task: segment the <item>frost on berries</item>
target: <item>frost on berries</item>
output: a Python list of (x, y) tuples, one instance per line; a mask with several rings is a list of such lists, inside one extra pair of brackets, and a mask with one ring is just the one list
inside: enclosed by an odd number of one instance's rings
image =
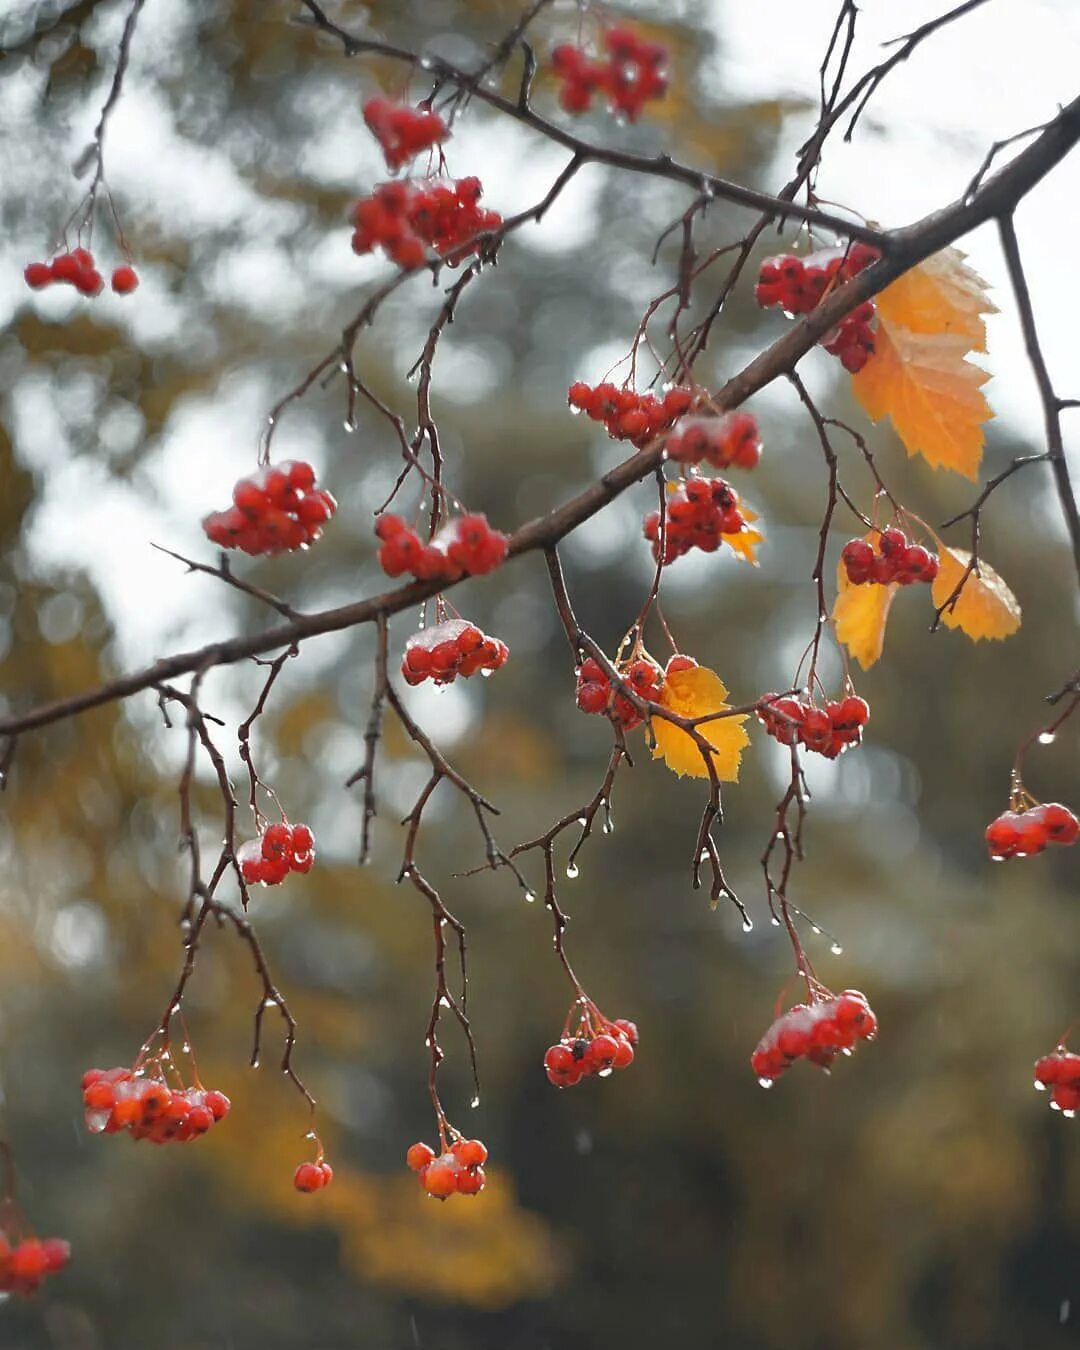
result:
[[(754, 296), (762, 308), (779, 306), (791, 317), (811, 312), (831, 290), (841, 285), (880, 257), (880, 252), (870, 245), (855, 240), (847, 249), (837, 248), (819, 250), (802, 257), (788, 254), (768, 258), (761, 265)], [(877, 310), (871, 300), (857, 307), (820, 339), (820, 343), (829, 353), (838, 357), (846, 370), (853, 374), (861, 370), (874, 353), (874, 326)]]
[(646, 103), (662, 98), (669, 86), (666, 71), (668, 52), (664, 45), (643, 39), (631, 28), (621, 25), (605, 28), (602, 37), (603, 57), (591, 57), (584, 48), (571, 44), (560, 44), (553, 49), (551, 56), (552, 69), (562, 85), (558, 101), (565, 111), (577, 114), (588, 111), (597, 94), (606, 99), (611, 112), (630, 121), (636, 120)]
[(1073, 845), (1080, 836), (1080, 821), (1069, 808), (1059, 803), (1046, 803), (1023, 809), (1005, 811), (987, 826), (985, 836), (991, 858), (995, 861), (1035, 855), (1043, 851), (1048, 844)]
[(1055, 1052), (1036, 1061), (1034, 1068), (1034, 1086), (1039, 1090), (1051, 1090), (1050, 1109), (1061, 1111), (1066, 1118), (1073, 1119), (1080, 1106), (1080, 1056), (1070, 1052), (1060, 1045)]
[(439, 1155), (426, 1143), (418, 1142), (409, 1148), (406, 1155), (407, 1166), (416, 1173), (421, 1187), (429, 1197), (444, 1200), (453, 1194), (476, 1195), (482, 1191), (486, 1180), (483, 1166), (488, 1156), (487, 1148), (480, 1140), (459, 1138)]
[(46, 1278), (62, 1270), (70, 1260), (70, 1244), (65, 1240), (58, 1238), (39, 1239), (31, 1237), (19, 1239), (0, 1229), (0, 1295), (30, 1296), (38, 1290)]
[[(627, 1068), (634, 1060), (639, 1038), (636, 1024), (626, 1019), (609, 1020), (586, 998), (571, 1008), (562, 1037), (545, 1052), (543, 1063), (549, 1082), (560, 1088), (576, 1085), (582, 1078), (590, 1076), (608, 1077), (614, 1070)], [(575, 1008), (580, 1010), (576, 1025), (571, 1025)]]
[(211, 513), (202, 522), (206, 536), (221, 548), (240, 550), (250, 555), (272, 556), (310, 546), (321, 537), (322, 528), (336, 512), (337, 502), (330, 493), (317, 487), (314, 469), (304, 461), (285, 461), (279, 464), (266, 466), (253, 476), (240, 479), (233, 489), (233, 505), (228, 509)]
[(762, 447), (757, 421), (752, 414), (741, 411), (733, 411), (714, 417), (700, 416), (686, 417), (679, 421), (665, 443), (667, 458), (678, 463), (697, 466), (705, 462), (714, 468), (723, 470), (733, 467), (751, 470), (760, 462)]
[(276, 885), (280, 883), (292, 872), (307, 873), (315, 861), (314, 834), (307, 824), (289, 825), (286, 821), (267, 825), (257, 839), (246, 841), (237, 851), (237, 860), (245, 881), (250, 884)]
[(493, 571), (507, 556), (508, 540), (506, 535), (490, 527), (483, 514), (467, 514), (452, 519), (426, 545), (398, 514), (383, 513), (377, 519), (375, 532), (381, 543), (378, 556), (383, 571), (393, 579), (409, 572), (418, 581), (455, 581), (465, 576), (481, 575)]
[(488, 676), (504, 664), (510, 654), (507, 645), (499, 639), (485, 635), (479, 628), (460, 617), (420, 630), (408, 639), (401, 668), (402, 677), (411, 685), (418, 685), (429, 679), (440, 686), (451, 683), (459, 676), (467, 678), (478, 672)]
[(393, 171), (398, 170), (420, 153), (442, 143), (448, 137), (448, 129), (442, 117), (432, 111), (397, 103), (383, 97), (376, 96), (367, 100), (363, 107), (364, 120), (382, 148), (388, 167)]
[(873, 1040), (877, 1030), (877, 1020), (864, 994), (855, 990), (846, 990), (839, 995), (816, 998), (811, 1003), (795, 1005), (772, 1023), (751, 1056), (751, 1067), (763, 1087), (769, 1087), (797, 1060), (803, 1058), (827, 1071), (839, 1053), (851, 1054), (859, 1040)]
[(757, 715), (768, 734), (784, 745), (800, 744), (830, 759), (836, 758), (847, 749), (861, 742), (863, 729), (868, 721), (870, 710), (866, 701), (854, 695), (835, 701), (827, 701), (824, 708), (818, 709), (812, 701), (769, 693), (763, 696)]
[(360, 256), (379, 248), (403, 270), (416, 269), (429, 260), (429, 250), (454, 267), (478, 250), (481, 236), (499, 228), (503, 218), (496, 212), (480, 207), (483, 186), (478, 178), (470, 177), (456, 181), (435, 179), (424, 182), (389, 182), (377, 186), (371, 196), (359, 200), (352, 209), (352, 250)]
[(690, 410), (694, 402), (693, 391), (683, 387), (672, 387), (660, 398), (650, 393), (643, 394), (605, 382), (594, 387), (578, 380), (568, 388), (568, 404), (574, 412), (584, 412), (592, 420), (602, 423), (612, 439), (628, 440), (637, 445), (642, 446), (659, 434), (670, 429), (681, 416)]
[(229, 1113), (231, 1103), (222, 1092), (195, 1087), (170, 1086), (158, 1068), (149, 1073), (118, 1067), (109, 1070), (91, 1069), (84, 1074), (82, 1082), (85, 1125), (91, 1134), (114, 1134), (125, 1130), (136, 1140), (146, 1139), (155, 1144), (186, 1143), (207, 1133)]
[(939, 558), (920, 545), (912, 543), (900, 529), (890, 528), (878, 533), (877, 548), (867, 539), (852, 539), (842, 548), (841, 559), (848, 580), (854, 585), (874, 584), (885, 585), (894, 583), (904, 586), (920, 582), (930, 584), (936, 579), (939, 569)]

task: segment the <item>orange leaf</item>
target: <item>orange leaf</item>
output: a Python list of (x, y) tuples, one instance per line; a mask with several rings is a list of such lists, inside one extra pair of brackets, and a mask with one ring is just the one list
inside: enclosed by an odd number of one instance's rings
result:
[(743, 530), (736, 534), (725, 534), (720, 537), (730, 547), (737, 557), (748, 562), (754, 566), (758, 565), (756, 554), (756, 546), (763, 542), (764, 536), (757, 530), (751, 528)]
[[(974, 640), (989, 639), (1004, 639), (1017, 631), (1021, 624), (1021, 608), (1016, 598), (1002, 578), (985, 562), (980, 560), (978, 573), (972, 572), (968, 577), (954, 605), (942, 613), (942, 621), (948, 628), (958, 628)], [(932, 586), (933, 603), (940, 608), (950, 597), (963, 576), (972, 555), (964, 551), (942, 547), (939, 552), (939, 573)]]
[(986, 330), (981, 315), (998, 312), (986, 294), (986, 282), (964, 262), (965, 255), (954, 247), (932, 256), (891, 283), (876, 299), (877, 311), (891, 327), (900, 326), (913, 333), (959, 335), (966, 338), (970, 351), (986, 352)]
[[(701, 724), (697, 730), (713, 749), (705, 753), (688, 733), (659, 717), (651, 719), (651, 729), (654, 739), (653, 758), (663, 758), (670, 769), (681, 776), (708, 777), (709, 771), (705, 758), (708, 753), (720, 781), (738, 781), (742, 750), (749, 744), (749, 738), (742, 724), (747, 720), (744, 713)], [(689, 669), (671, 672), (666, 676), (659, 701), (662, 706), (683, 717), (695, 718), (726, 710), (727, 689), (716, 673), (706, 667), (696, 666)]]
[(843, 562), (838, 567), (838, 593), (832, 614), (837, 639), (846, 647), (851, 658), (857, 660), (864, 670), (868, 670), (881, 656), (889, 610), (897, 589), (896, 585), (865, 584), (855, 585), (849, 581)]

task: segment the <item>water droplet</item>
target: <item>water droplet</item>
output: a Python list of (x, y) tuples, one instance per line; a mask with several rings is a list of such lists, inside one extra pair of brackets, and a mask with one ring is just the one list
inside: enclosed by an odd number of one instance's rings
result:
[(703, 848), (698, 857), (698, 862), (700, 863), (709, 861), (711, 855), (708, 848)]
[(182, 1046), (182, 1053), (187, 1054), (191, 1054), (191, 1045), (189, 1041), (185, 1041)]
[(1065, 1119), (1074, 1119), (1076, 1115), (1076, 1111), (1073, 1109), (1065, 1109), (1062, 1113)]
[(1055, 1111), (1060, 1111), (1060, 1107), (1055, 1101), (1051, 1100), (1050, 1104), (1050, 1108)]
[(579, 869), (576, 863), (570, 861), (566, 868), (566, 875), (568, 879), (576, 879), (579, 875)]
[(420, 68), (426, 71), (431, 71), (434, 67), (434, 63), (431, 58), (425, 56), (420, 59), (419, 64)]
[(777, 927), (781, 926), (781, 921), (778, 916), (771, 916), (771, 922), (772, 926)]
[(816, 936), (820, 936), (822, 930), (816, 924), (811, 924), (811, 932)]
[(598, 1071), (597, 1076), (604, 1078), (612, 1075), (613, 1069), (609, 1066)]
[(250, 1066), (254, 1069), (258, 1069), (260, 1066), (260, 1061), (259, 1057), (255, 1057), (251, 1062)]
[(583, 815), (578, 817), (577, 824), (583, 828), (587, 826), (589, 822), (586, 816)]
[(524, 894), (524, 898), (527, 903), (532, 903), (536, 901), (537, 897), (535, 892), (530, 889), (527, 889)]
[(430, 1048), (432, 1043), (430, 1037), (425, 1037), (425, 1042), (424, 1040), (425, 1047)]
[(450, 1001), (445, 995), (441, 995), (439, 999), (439, 1006), (445, 1008), (449, 1008), (451, 1005)]
[(268, 415), (267, 420), (267, 424), (271, 426), (275, 425), (276, 419), (273, 415)]
[(1056, 734), (1052, 731), (1042, 731), (1038, 737), (1038, 743), (1042, 745), (1049, 745), (1055, 742)]
[(613, 820), (609, 814), (603, 823), (602, 830), (605, 835), (609, 835), (613, 833), (615, 828)]
[(494, 672), (488, 668), (483, 668), (479, 671), (482, 678), (490, 678)]
[(343, 428), (346, 433), (353, 433), (356, 429), (355, 423), (350, 419), (345, 419), (343, 423)]
[(842, 1054), (846, 1057), (852, 1057), (854, 1052), (851, 1047), (842, 1047)]
[(843, 954), (843, 946), (838, 942), (835, 941), (831, 944), (830, 951), (835, 957)]
[(742, 929), (745, 934), (753, 931), (753, 922), (749, 917), (743, 918)]
[(1039, 1081), (1035, 1081), (1034, 1086), (1035, 1090), (1040, 1091), (1047, 1091), (1046, 1084)]
[(341, 362), (339, 366), (340, 372), (344, 374), (348, 373), (349, 368), (347, 362)]
[(992, 854), (990, 859), (992, 862), (999, 863), (1004, 862), (1006, 859), (1005, 855), (1001, 854)]
[(470, 1107), (473, 1109), (477, 1109), (480, 1104), (480, 1095), (474, 1095), (470, 1101)]
[(766, 1077), (759, 1077), (758, 1080), (759, 1086), (767, 1090), (772, 1088), (774, 1080)]

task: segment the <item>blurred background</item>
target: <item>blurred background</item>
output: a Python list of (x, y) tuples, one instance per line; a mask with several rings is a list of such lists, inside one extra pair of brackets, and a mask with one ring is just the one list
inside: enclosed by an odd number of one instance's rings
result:
[[(983, 548), (1024, 605), (1023, 630), (1004, 645), (929, 632), (929, 599), (908, 593), (894, 606), (883, 662), (856, 684), (874, 708), (865, 746), (836, 764), (810, 764), (815, 803), (792, 897), (826, 932), (804, 937), (824, 981), (866, 990), (882, 1021), (879, 1038), (829, 1078), (802, 1065), (764, 1094), (747, 1064), (791, 970), (791, 950), (766, 916), (758, 863), (786, 777), (783, 754), (758, 731), (719, 835), (726, 870), (756, 921), (752, 932), (690, 888), (689, 864), (703, 791), (640, 754), (614, 790), (615, 834), (592, 839), (562, 891), (574, 967), (606, 1013), (636, 1019), (643, 1039), (632, 1071), (561, 1094), (546, 1084), (539, 1059), (561, 1028), (571, 991), (552, 953), (550, 920), (504, 873), (454, 879), (484, 858), (470, 813), (445, 789), (434, 800), (418, 857), (470, 930), (473, 1011), (484, 1091), (475, 1111), (464, 1045), (448, 1026), (442, 1088), (451, 1119), (491, 1148), (490, 1184), (479, 1201), (427, 1202), (401, 1160), (411, 1141), (432, 1136), (424, 1036), (432, 985), (429, 912), (412, 890), (394, 888), (406, 812), (427, 771), (391, 720), (383, 742), (373, 866), (356, 867), (362, 798), (342, 784), (361, 762), (371, 680), (371, 632), (316, 638), (287, 667), (253, 739), (259, 770), (319, 839), (315, 870), (256, 897), (252, 914), (301, 1027), (296, 1064), (317, 1095), (335, 1186), (316, 1198), (295, 1194), (290, 1175), (307, 1153), (305, 1104), (276, 1070), (274, 1022), (259, 1072), (245, 1067), (259, 986), (233, 933), (208, 931), (185, 1007), (204, 1079), (233, 1098), (233, 1116), (197, 1147), (155, 1150), (84, 1133), (78, 1081), (86, 1066), (129, 1063), (160, 1017), (180, 969), (177, 792), (184, 733), (165, 731), (151, 694), (24, 738), (0, 817), (0, 1132), (15, 1143), (22, 1203), (39, 1232), (71, 1239), (74, 1262), (37, 1300), (0, 1305), (3, 1350), (340, 1350), (355, 1346), (552, 1350), (673, 1343), (751, 1350), (1003, 1350), (1080, 1345), (1080, 1129), (1032, 1094), (1030, 1068), (1080, 1011), (1076, 855), (1066, 849), (1003, 868), (988, 865), (981, 830), (1006, 804), (1014, 746), (1046, 719), (1042, 700), (1076, 665), (1076, 590), (1047, 479), (1034, 469), (992, 500)], [(6, 0), (0, 27), (0, 708), (11, 711), (75, 692), (166, 652), (268, 624), (270, 612), (149, 547), (214, 560), (198, 524), (252, 468), (268, 408), (317, 362), (388, 266), (350, 253), (347, 205), (386, 175), (359, 108), (373, 90), (422, 96), (425, 82), (372, 59), (346, 60), (277, 0), (147, 0), (106, 147), (108, 180), (143, 283), (132, 299), (25, 290), (22, 266), (48, 253), (84, 187), (72, 173), (107, 90), (126, 4)], [(656, 237), (689, 203), (672, 185), (592, 168), (469, 291), (439, 351), (433, 394), (454, 490), (506, 529), (567, 498), (619, 459), (619, 448), (564, 406), (570, 380), (595, 380), (627, 350), (645, 304), (671, 281), (674, 253), (649, 262)], [(1080, 16), (1068, 0), (995, 0), (934, 39), (882, 85), (850, 146), (828, 145), (818, 191), (888, 225), (904, 224), (960, 194), (993, 141), (1044, 120), (1076, 93)], [(581, 132), (778, 189), (815, 117), (817, 70), (838, 5), (688, 0), (621, 6), (673, 50), (672, 93), (634, 129), (593, 114)], [(571, 662), (535, 556), (454, 592), (462, 611), (510, 643), (512, 660), (492, 681), (409, 695), (410, 708), (456, 765), (502, 808), (496, 835), (506, 848), (592, 797), (607, 759), (607, 725), (575, 710)], [(788, 684), (814, 619), (810, 571), (826, 485), (814, 432), (789, 388), (755, 398), (767, 453), (745, 492), (767, 534), (756, 570), (729, 556), (680, 560), (665, 579), (665, 611), (682, 648), (718, 670), (739, 703)], [(380, 589), (370, 523), (399, 463), (385, 422), (345, 428), (342, 388), (315, 389), (281, 421), (274, 451), (312, 460), (341, 506), (317, 550), (238, 567), (303, 610), (339, 603)], [(654, 489), (641, 485), (569, 540), (563, 556), (579, 618), (610, 652), (637, 612), (652, 569), (638, 530)], [(1076, 163), (1070, 161), (1020, 209), (1019, 233), (1055, 379), (1077, 396), (1071, 244), (1080, 221)], [(357, 28), (475, 65), (520, 11), (514, 0), (349, 0), (334, 11)], [(474, 106), (454, 129), (450, 171), (482, 176), (489, 204), (507, 215), (542, 198), (566, 155)], [(990, 329), (988, 474), (1040, 446), (1040, 415), (1006, 290)], [(442, 298), (421, 277), (395, 294), (357, 348), (361, 376), (408, 419), (416, 394), (405, 378)], [(907, 459), (889, 429), (870, 438), (893, 491), (931, 523), (967, 506), (974, 487)], [(758, 311), (744, 281), (697, 372), (713, 388), (783, 329), (783, 317)], [(203, 692), (236, 775), (235, 726), (253, 704), (262, 676), (253, 664), (213, 671)], [(867, 0), (852, 71), (880, 61), (882, 43), (942, 8)], [(1029, 756), (1028, 785), (1039, 798), (1077, 801), (1074, 730)], [(867, 432), (837, 362), (814, 351), (801, 368), (817, 399)], [(740, 238), (754, 217), (717, 201), (699, 237), (714, 246)], [(559, 3), (535, 29), (538, 50), (577, 33), (576, 8)], [(199, 779), (200, 831), (209, 850), (222, 836), (213, 783)], [(978, 271), (1002, 279), (992, 230), (964, 242)], [(867, 508), (872, 484), (844, 443), (844, 481)], [(118, 260), (105, 213), (94, 238), (106, 266)], [(535, 103), (556, 118), (555, 89), (541, 77)], [(399, 654), (413, 617), (399, 615), (390, 636)], [(851, 531), (838, 520), (831, 561)]]

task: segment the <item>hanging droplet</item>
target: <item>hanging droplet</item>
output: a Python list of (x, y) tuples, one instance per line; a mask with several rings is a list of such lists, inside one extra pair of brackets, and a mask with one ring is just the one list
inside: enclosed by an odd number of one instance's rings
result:
[(528, 888), (524, 893), (524, 898), (527, 903), (532, 903), (536, 901), (537, 897), (535, 892)]
[(483, 668), (479, 671), (482, 678), (490, 678), (494, 672), (488, 668)]
[(773, 1086), (774, 1080), (766, 1077), (759, 1077), (758, 1080), (759, 1086), (767, 1090)]
[(252, 1059), (251, 1064), (252, 1069), (258, 1069), (260, 1066), (260, 1058), (257, 1056)]
[(579, 875), (579, 869), (576, 863), (571, 861), (566, 868), (566, 875), (568, 879), (576, 879)]
[(773, 915), (771, 918), (771, 922), (772, 926), (777, 927), (781, 926), (781, 919), (777, 916)]
[(843, 952), (843, 946), (838, 942), (834, 941), (831, 945), (830, 950), (831, 954), (835, 956), (840, 956)]
[(812, 933), (816, 936), (820, 936), (822, 931), (817, 925), (811, 924), (811, 929)]
[(587, 826), (589, 822), (587, 817), (583, 815), (578, 817), (577, 824), (583, 828)]
[(473, 1109), (477, 1109), (480, 1104), (480, 1095), (474, 1095), (470, 1102), (470, 1107)]
[(742, 929), (744, 933), (748, 933), (752, 931), (754, 926), (752, 920), (748, 917), (744, 917), (742, 925)]
[(355, 424), (351, 419), (346, 418), (343, 423), (343, 428), (346, 433), (352, 433), (357, 429)]
[(1056, 733), (1052, 731), (1042, 731), (1038, 737), (1038, 743), (1042, 745), (1049, 745), (1055, 742), (1056, 737)]

